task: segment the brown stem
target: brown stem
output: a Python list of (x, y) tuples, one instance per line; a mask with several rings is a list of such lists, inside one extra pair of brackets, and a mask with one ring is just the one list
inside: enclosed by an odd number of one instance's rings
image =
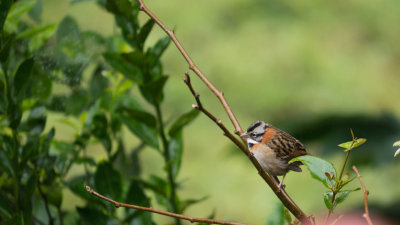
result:
[(189, 221), (192, 223), (196, 222), (200, 222), (204, 223), (213, 224), (235, 225), (245, 225), (247, 224), (232, 222), (212, 219), (198, 218), (186, 216), (180, 214), (159, 210), (153, 208), (149, 208), (135, 205), (122, 203), (115, 201), (100, 194), (95, 191), (90, 187), (86, 185), (86, 190), (91, 194), (102, 199), (112, 203), (117, 207), (122, 207), (135, 209), (159, 214), (167, 216), (181, 219)]
[(373, 225), (373, 224), (370, 218), (369, 213), (368, 206), (368, 202), (367, 197), (369, 193), (366, 189), (364, 182), (356, 166), (353, 166), (352, 169), (354, 170), (358, 177), (360, 181), (363, 191), (364, 195), (364, 199), (365, 213), (364, 212), (363, 216), (366, 220), (369, 225)]
[(184, 81), (195, 98), (197, 105), (192, 106), (202, 112), (219, 126), (223, 131), (225, 136), (229, 138), (239, 149), (249, 157), (253, 164), (257, 169), (260, 175), (271, 188), (276, 195), (281, 201), (284, 205), (295, 217), (301, 221), (306, 224), (312, 224), (310, 218), (305, 215), (303, 211), (299, 208), (283, 189), (279, 190), (278, 183), (272, 178), (274, 177), (269, 176), (261, 166), (254, 156), (243, 143), (239, 140), (231, 133), (229, 131), (219, 119), (218, 119), (207, 110), (205, 109), (200, 100), (200, 94), (196, 93), (191, 83), (189, 74), (185, 72), (185, 77)]
[(225, 98), (223, 93), (215, 87), (199, 69), (182, 46), (179, 41), (176, 37), (173, 30), (168, 29), (150, 10), (146, 7), (142, 0), (138, 0), (139, 4), (140, 4), (139, 9), (143, 11), (157, 23), (167, 34), (172, 40), (189, 65), (189, 69), (198, 75), (198, 76), (209, 88), (218, 98), (223, 106), (235, 128), (235, 134), (240, 135), (243, 131), (240, 126), (234, 114), (230, 108)]

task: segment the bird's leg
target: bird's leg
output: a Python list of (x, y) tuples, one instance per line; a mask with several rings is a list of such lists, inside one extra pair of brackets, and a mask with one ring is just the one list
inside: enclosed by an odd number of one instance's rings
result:
[(280, 182), (278, 186), (279, 190), (277, 191), (280, 192), (283, 187), (284, 190), (285, 186), (284, 184), (283, 186), (284, 177), (285, 179), (286, 174), (284, 174), (281, 181)]

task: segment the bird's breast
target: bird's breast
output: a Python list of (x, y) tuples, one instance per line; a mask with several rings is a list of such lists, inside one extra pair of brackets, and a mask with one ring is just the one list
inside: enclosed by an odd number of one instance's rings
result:
[(288, 164), (283, 160), (279, 158), (277, 158), (275, 153), (271, 148), (264, 144), (259, 144), (252, 147), (251, 151), (255, 157), (265, 171), (269, 173), (270, 175), (277, 176), (283, 175), (287, 172), (287, 168)]

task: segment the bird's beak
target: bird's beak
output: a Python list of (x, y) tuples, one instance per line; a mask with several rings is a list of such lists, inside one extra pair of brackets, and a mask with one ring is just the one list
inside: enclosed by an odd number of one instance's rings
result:
[(249, 134), (248, 136), (247, 132), (245, 132), (241, 134), (240, 137), (243, 138), (249, 138)]

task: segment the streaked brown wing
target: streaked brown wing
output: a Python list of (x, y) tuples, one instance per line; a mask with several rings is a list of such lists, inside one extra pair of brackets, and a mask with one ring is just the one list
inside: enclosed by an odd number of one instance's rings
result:
[(284, 159), (288, 161), (298, 156), (305, 155), (307, 154), (306, 150), (303, 144), (298, 140), (285, 132), (275, 128), (276, 130), (274, 137), (269, 141), (267, 145), (272, 149), (273, 149), (279, 158)]

